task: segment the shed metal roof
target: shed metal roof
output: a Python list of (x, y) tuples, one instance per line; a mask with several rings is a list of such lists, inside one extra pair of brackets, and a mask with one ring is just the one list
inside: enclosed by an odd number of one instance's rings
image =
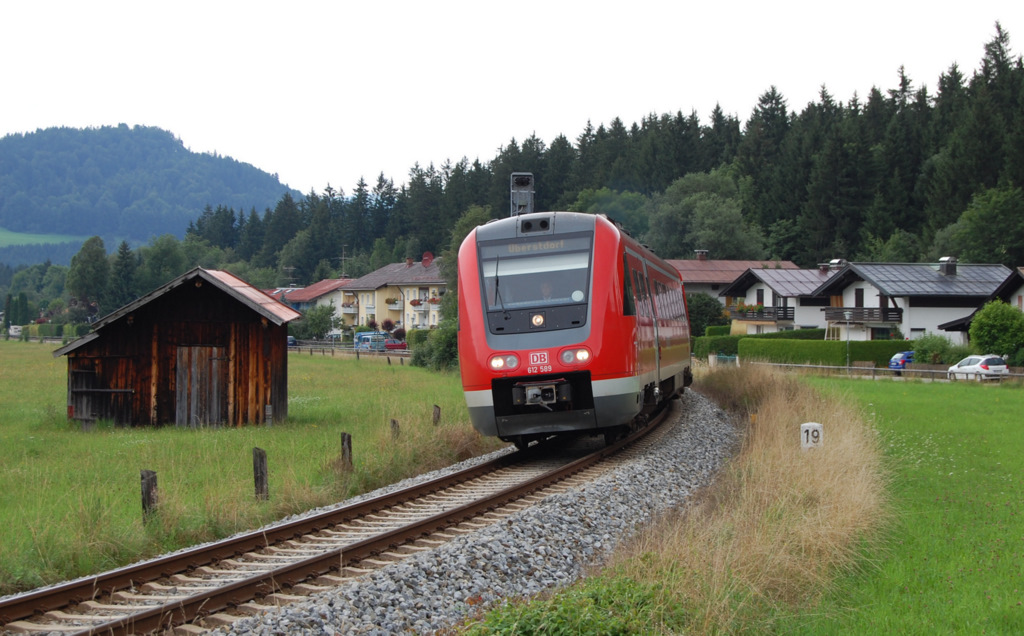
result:
[(68, 344), (54, 352), (54, 357), (58, 357), (71, 351), (96, 338), (96, 333), (105, 326), (127, 315), (171, 290), (186, 284), (199, 280), (210, 283), (228, 295), (278, 326), (299, 318), (301, 314), (227, 272), (218, 270), (208, 270), (196, 267), (151, 292), (103, 317), (93, 324), (93, 332)]

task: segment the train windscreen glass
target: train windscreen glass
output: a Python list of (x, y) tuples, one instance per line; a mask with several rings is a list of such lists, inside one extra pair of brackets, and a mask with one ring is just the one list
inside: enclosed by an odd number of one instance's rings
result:
[(480, 246), (482, 280), (487, 310), (492, 311), (586, 303), (589, 295), (589, 275), (591, 263), (591, 236), (566, 237), (485, 243)]

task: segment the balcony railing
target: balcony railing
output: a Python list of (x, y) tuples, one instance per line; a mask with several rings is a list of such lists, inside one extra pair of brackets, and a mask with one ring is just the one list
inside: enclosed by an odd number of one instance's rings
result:
[(357, 306), (345, 306), (343, 305), (341, 309), (341, 314), (358, 314), (359, 310)]
[(387, 309), (394, 311), (402, 311), (404, 302), (400, 301), (395, 301), (387, 304)]
[(777, 321), (781, 321), (785, 320), (792, 321), (794, 318), (794, 307), (766, 307), (761, 310), (752, 310), (748, 308), (741, 310), (734, 308), (730, 308), (730, 315), (733, 320)]
[(887, 308), (839, 307), (824, 308), (826, 320), (832, 322), (881, 323), (902, 323), (902, 308)]

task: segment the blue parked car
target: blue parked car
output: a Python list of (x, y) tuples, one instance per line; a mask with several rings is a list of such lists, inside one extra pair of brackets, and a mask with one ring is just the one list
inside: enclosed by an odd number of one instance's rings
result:
[(901, 375), (902, 370), (905, 370), (906, 364), (914, 362), (914, 351), (903, 351), (895, 354), (890, 360), (888, 365), (890, 369), (894, 371), (897, 376)]

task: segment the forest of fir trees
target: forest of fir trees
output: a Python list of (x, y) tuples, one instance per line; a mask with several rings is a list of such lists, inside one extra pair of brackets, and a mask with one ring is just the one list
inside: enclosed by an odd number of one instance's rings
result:
[(68, 268), (47, 263), (0, 273), (0, 283), (10, 280), (6, 302), (17, 311), (77, 321), (83, 313), (107, 313), (196, 266), (224, 269), (260, 288), (309, 284), (327, 278), (358, 277), (384, 265), (431, 252), (453, 259), (454, 248), (468, 230), (465, 218), (484, 220), (508, 215), (510, 173), (531, 171), (536, 177), (536, 210), (566, 210), (607, 214), (665, 258), (692, 258), (695, 249), (708, 250), (712, 259), (785, 259), (807, 268), (836, 257), (852, 261), (931, 262), (948, 255), (967, 261), (1024, 265), (1024, 67), (1011, 52), (1009, 34), (996, 24), (994, 38), (984, 46), (979, 68), (968, 75), (952, 64), (931, 89), (898, 70), (895, 88), (837, 101), (823, 85), (816, 100), (795, 111), (773, 86), (763, 93), (745, 124), (716, 107), (705, 123), (694, 113), (652, 114), (627, 127), (620, 119), (595, 127), (589, 123), (573, 143), (562, 134), (547, 144), (534, 136), (502, 146), (492, 161), (448, 161), (439, 167), (414, 165), (401, 188), (381, 173), (372, 185), (361, 179), (349, 193), (329, 187), (296, 199), (287, 194), (263, 212), (208, 205), (190, 225), (183, 241), (166, 234), (138, 248), (105, 245), (97, 236), (85, 243)]

